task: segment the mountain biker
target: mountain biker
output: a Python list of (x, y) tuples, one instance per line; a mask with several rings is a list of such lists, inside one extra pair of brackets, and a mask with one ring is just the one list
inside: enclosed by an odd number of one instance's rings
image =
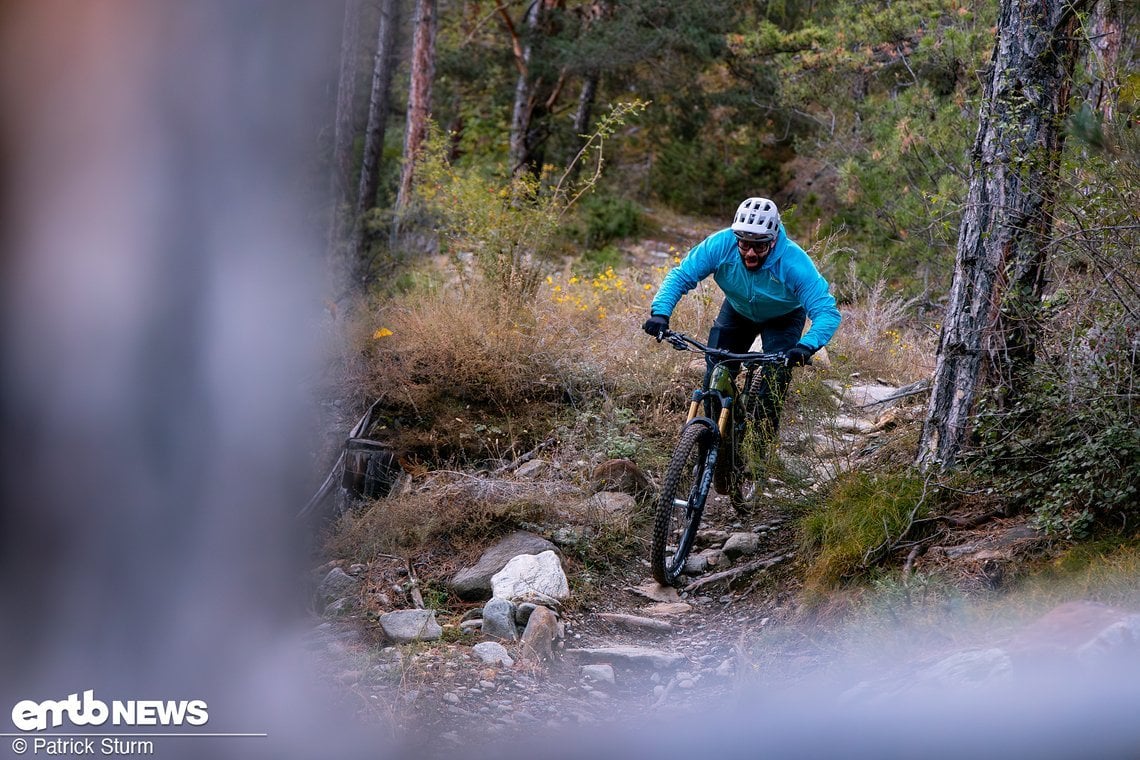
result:
[[(804, 250), (787, 236), (775, 203), (766, 198), (752, 197), (740, 203), (730, 227), (712, 234), (688, 252), (683, 261), (667, 273), (651, 306), (651, 316), (643, 325), (644, 331), (659, 340), (669, 325), (669, 317), (682, 296), (711, 274), (724, 294), (724, 302), (709, 334), (708, 345), (735, 353), (747, 352), (758, 335), (765, 352), (787, 352), (786, 365), (756, 378), (760, 381), (755, 391), (760, 406), (753, 411), (767, 441), (774, 440), (793, 367), (805, 365), (816, 351), (828, 343), (842, 320), (828, 285)], [(807, 318), (811, 318), (811, 329), (803, 333)], [(729, 369), (738, 373), (739, 363)]]

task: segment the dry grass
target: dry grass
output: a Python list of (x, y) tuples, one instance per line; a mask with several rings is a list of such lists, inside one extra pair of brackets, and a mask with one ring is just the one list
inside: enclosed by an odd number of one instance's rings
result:
[[(569, 272), (545, 277), (532, 304), (514, 309), (489, 309), (459, 285), (455, 272), (434, 279), (455, 283), (398, 297), (358, 313), (345, 346), (346, 386), (362, 396), (362, 404), (379, 398), (384, 415), (379, 424), (384, 436), (420, 459), (460, 465), (515, 457), (550, 435), (584, 409), (597, 414), (634, 410), (654, 430), (673, 429), (672, 412), (681, 408), (693, 381), (685, 372), (689, 358), (652, 341), (640, 329), (661, 272), (616, 272), (610, 269), (594, 277), (578, 277)], [(712, 296), (702, 290), (679, 309), (675, 323), (687, 330), (704, 319)]]
[(849, 371), (859, 371), (863, 376), (880, 378), (895, 383), (904, 384), (928, 377), (933, 373), (937, 336), (937, 330), (914, 319), (914, 307), (918, 299), (907, 299), (893, 293), (884, 279), (869, 285), (858, 282), (853, 273), (848, 276), (845, 288), (851, 298), (842, 308), (843, 322), (828, 351), (837, 365)]
[(515, 482), (510, 480), (486, 479), (460, 473), (437, 473), (426, 483), (411, 493), (401, 493), (373, 502), (362, 509), (345, 515), (327, 547), (332, 556), (351, 557), (356, 561), (369, 562), (382, 555), (407, 556), (429, 546), (445, 546), (458, 551), (525, 522), (541, 522), (551, 518), (556, 497), (567, 495), (567, 489), (556, 484)]

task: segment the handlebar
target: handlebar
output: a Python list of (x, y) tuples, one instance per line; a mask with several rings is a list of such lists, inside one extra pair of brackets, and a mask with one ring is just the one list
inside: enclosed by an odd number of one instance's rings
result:
[(721, 361), (736, 361), (748, 363), (764, 363), (785, 364), (787, 357), (785, 352), (759, 352), (735, 353), (722, 349), (711, 347), (684, 334), (665, 329), (657, 339), (659, 343), (663, 340), (669, 343), (677, 350), (700, 352)]

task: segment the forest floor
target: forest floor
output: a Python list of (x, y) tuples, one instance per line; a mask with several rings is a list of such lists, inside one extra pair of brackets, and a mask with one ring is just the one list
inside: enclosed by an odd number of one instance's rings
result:
[[(929, 663), (972, 644), (974, 634), (958, 626), (965, 613), (957, 605), (968, 595), (993, 589), (1025, 556), (1047, 552), (1047, 543), (1020, 518), (996, 518), (971, 528), (946, 531), (934, 547), (892, 575), (881, 603), (869, 604), (861, 592), (836, 591), (823, 600), (804, 597), (805, 566), (796, 553), (795, 514), (773, 499), (742, 523), (724, 497), (715, 494), (702, 522), (695, 554), (735, 532), (750, 532), (760, 539), (750, 554), (727, 564), (728, 568), (760, 563), (767, 566), (716, 581), (725, 564), (685, 577), (679, 589), (660, 587), (649, 578), (647, 538), (604, 558), (604, 569), (591, 572), (580, 559), (564, 562), (574, 594), (559, 614), (565, 631), (550, 662), (522, 662), (520, 645), (507, 643), (514, 665), (486, 664), (471, 648), (487, 636), (457, 630), (463, 606), (439, 616), (447, 631), (441, 641), (395, 646), (385, 642), (374, 615), (356, 611), (318, 624), (311, 643), (345, 708), (382, 728), (402, 757), (444, 756), (461, 748), (482, 748), (490, 757), (507, 745), (533, 736), (600, 737), (703, 715), (711, 717), (739, 707), (740, 699), (776, 699), (812, 683), (835, 701), (862, 682), (911, 663)], [(363, 588), (392, 591), (408, 580), (404, 563), (379, 561), (364, 570)], [(666, 624), (650, 629), (613, 622), (613, 613), (646, 618)], [(446, 560), (434, 569), (419, 569), (421, 583), (430, 572), (444, 580), (463, 564)], [(865, 448), (870, 438), (849, 434), (844, 451)], [(637, 647), (633, 655), (613, 647)]]
[[(596, 562), (563, 557), (573, 596), (558, 613), (564, 630), (549, 662), (524, 661), (519, 645), (504, 641), (514, 664), (487, 664), (472, 649), (487, 636), (458, 628), (462, 615), (482, 605), (448, 603), (438, 616), (445, 633), (440, 640), (398, 645), (385, 641), (376, 614), (403, 606), (411, 562), (382, 560), (354, 565), (352, 558), (322, 559), (313, 579), (337, 565), (354, 576), (371, 601), (337, 615), (316, 613), (310, 647), (338, 704), (381, 732), (394, 757), (539, 755), (573, 757), (598, 754), (592, 740), (611, 748), (630, 736), (658, 745), (662, 757), (698, 753), (699, 745), (669, 743), (678, 726), (721, 726), (697, 741), (711, 748), (733, 731), (724, 715), (746, 728), (787, 701), (812, 704), (842, 723), (849, 696), (888, 677), (899, 683), (922, 682), (921, 671), (961, 652), (991, 652), (1017, 639), (1019, 631), (1049, 609), (1054, 600), (996, 600), (1030, 562), (1041, 563), (1058, 554), (1058, 543), (1031, 527), (1028, 515), (1004, 516), (994, 510), (994, 499), (963, 500), (960, 513), (918, 551), (896, 553), (898, 560), (868, 586), (834, 589), (823, 596), (805, 587), (807, 562), (797, 554), (796, 513), (783, 498), (764, 503), (746, 522), (739, 519), (722, 496), (715, 496), (703, 519), (698, 539), (748, 532), (759, 538), (751, 553), (726, 567), (757, 564), (753, 571), (715, 579), (723, 564), (686, 577), (678, 589), (659, 588), (649, 577), (646, 505), (630, 520), (638, 540), (620, 543)], [(798, 470), (814, 470), (819, 480), (867, 459), (897, 456), (921, 419), (921, 396), (877, 406), (848, 393), (862, 381), (891, 392), (886, 384), (853, 376), (836, 389), (836, 414), (788, 449), (794, 459), (807, 447), (815, 459)], [(632, 243), (624, 253), (642, 269), (670, 263), (671, 245), (684, 249), (712, 230), (690, 219), (661, 221), (659, 239)], [(440, 587), (479, 552), (458, 558), (426, 546), (419, 581)], [(981, 683), (998, 671), (985, 659), (968, 667), (982, 670)], [(615, 621), (615, 613), (655, 621), (653, 626)], [(831, 452), (832, 461), (821, 461), (820, 451)], [(546, 525), (548, 535), (565, 526)]]

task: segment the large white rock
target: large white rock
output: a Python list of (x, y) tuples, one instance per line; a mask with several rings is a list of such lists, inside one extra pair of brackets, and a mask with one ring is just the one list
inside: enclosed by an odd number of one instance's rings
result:
[(570, 594), (567, 579), (558, 556), (554, 551), (549, 550), (535, 555), (520, 555), (513, 558), (497, 573), (491, 579), (493, 596), (517, 602), (526, 601), (545, 602), (560, 601), (568, 598)]

